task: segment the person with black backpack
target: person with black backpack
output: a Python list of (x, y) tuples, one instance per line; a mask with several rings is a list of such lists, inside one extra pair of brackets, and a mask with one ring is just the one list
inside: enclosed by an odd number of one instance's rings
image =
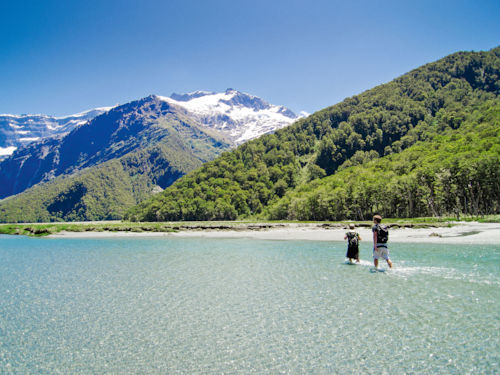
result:
[(350, 230), (345, 234), (344, 239), (344, 240), (348, 239), (348, 247), (347, 251), (346, 256), (351, 264), (353, 263), (353, 259), (356, 259), (357, 264), (358, 263), (360, 262), (359, 257), (359, 242), (361, 239), (360, 235), (356, 232), (354, 230), (355, 227), (353, 223), (349, 225)]
[(385, 259), (389, 267), (392, 268), (392, 262), (389, 257), (389, 251), (387, 245), (389, 235), (387, 226), (381, 224), (382, 218), (380, 215), (374, 215), (373, 220), (374, 226), (372, 227), (374, 247), (373, 251), (374, 265), (377, 270), (378, 268), (378, 259), (381, 257)]

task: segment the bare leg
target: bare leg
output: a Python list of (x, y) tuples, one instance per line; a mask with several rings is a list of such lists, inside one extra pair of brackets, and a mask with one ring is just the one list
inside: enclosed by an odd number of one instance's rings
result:
[(374, 259), (374, 264), (375, 268), (378, 268), (378, 259)]
[(388, 265), (389, 265), (389, 268), (392, 268), (392, 261), (389, 259), (386, 260)]

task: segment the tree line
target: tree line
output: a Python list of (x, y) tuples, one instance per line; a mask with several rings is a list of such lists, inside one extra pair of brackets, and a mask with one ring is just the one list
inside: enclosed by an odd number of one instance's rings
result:
[[(128, 211), (125, 219), (142, 221), (189, 220), (218, 220), (250, 217), (312, 219), (341, 219), (366, 217), (374, 211), (400, 216), (440, 215), (445, 212), (498, 212), (498, 204), (489, 205), (488, 200), (496, 193), (492, 186), (499, 183), (494, 156), (483, 158), (481, 150), (470, 154), (459, 152), (466, 160), (457, 159), (447, 164), (439, 152), (446, 152), (439, 142), (440, 137), (447, 137), (448, 144), (483, 142), (474, 135), (473, 123), (487, 128), (484, 135), (495, 149), (498, 145), (498, 138), (490, 134), (498, 120), (498, 112), (488, 112), (493, 120), (483, 121), (476, 120), (491, 107), (496, 105), (500, 91), (500, 47), (487, 52), (460, 52), (414, 70), (384, 85), (379, 86), (316, 113), (274, 133), (246, 143), (183, 177), (163, 192)], [(421, 166), (420, 151), (436, 148), (440, 150), (428, 158), (436, 158), (427, 170), (411, 169), (412, 165)], [(461, 127), (466, 124), (471, 130), (462, 138)], [(408, 159), (396, 159), (397, 154), (406, 155)], [(395, 190), (398, 194), (382, 193)]]

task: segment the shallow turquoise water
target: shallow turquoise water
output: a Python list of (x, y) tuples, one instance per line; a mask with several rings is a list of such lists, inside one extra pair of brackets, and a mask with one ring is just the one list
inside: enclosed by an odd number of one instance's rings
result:
[(390, 250), (396, 269), (381, 273), (370, 273), (370, 252), (367, 245), (361, 249), (362, 265), (344, 265), (345, 243), (339, 243), (234, 239), (40, 239), (0, 236), (0, 373), (74, 374), (129, 373), (186, 374), (249, 374), (280, 373), (303, 374), (361, 373), (386, 374), (487, 374), (498, 373), (500, 353), (500, 246), (393, 244)]

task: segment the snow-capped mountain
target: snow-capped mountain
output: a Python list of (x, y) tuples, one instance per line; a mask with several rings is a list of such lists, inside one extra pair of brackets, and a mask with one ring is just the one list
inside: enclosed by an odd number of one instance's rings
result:
[[(284, 106), (273, 105), (255, 96), (232, 89), (228, 89), (222, 93), (199, 91), (186, 94), (173, 94), (169, 97), (157, 96), (161, 100), (180, 106), (203, 125), (223, 133), (233, 144), (238, 145), (246, 141), (267, 133), (273, 132), (290, 124), (303, 115), (299, 116)], [(85, 123), (114, 107), (102, 107), (76, 114), (62, 117), (55, 117), (44, 115), (22, 115), (0, 114), (0, 160), (12, 155), (15, 150), (30, 143), (42, 140), (49, 137), (65, 135), (76, 127)]]
[[(9, 196), (8, 203), (17, 199), (40, 203), (31, 220), (47, 221), (56, 219), (73, 220), (77, 217), (84, 220), (119, 218), (128, 207), (141, 201), (157, 191), (166, 188), (183, 175), (244, 141), (276, 130), (293, 122), (298, 117), (285, 107), (272, 105), (259, 98), (233, 90), (222, 93), (197, 92), (181, 95), (176, 94), (169, 98), (153, 95), (105, 110), (99, 109), (105, 113), (89, 112), (63, 118), (53, 118), (46, 116), (3, 116), (2, 150), (19, 147), (0, 161), (0, 201)], [(5, 220), (28, 220), (22, 212), (19, 218)], [(19, 143), (5, 143), (6, 139), (15, 140)], [(0, 213), (7, 211), (2, 206)]]
[(0, 114), (0, 159), (7, 157), (20, 147), (45, 138), (67, 134), (77, 126), (83, 124), (101, 114), (111, 109), (113, 107), (104, 107), (89, 110), (81, 113), (62, 117), (55, 117), (44, 115), (22, 115)]
[[(0, 199), (23, 191), (36, 184), (49, 181), (61, 175), (71, 175), (85, 168), (94, 167), (114, 159), (122, 158), (128, 153), (146, 149), (156, 143), (166, 146), (172, 142), (177, 145), (184, 144), (182, 151), (170, 149), (169, 154), (177, 154), (176, 159), (183, 160), (198, 159), (196, 163), (190, 162), (178, 170), (187, 171), (215, 157), (218, 153), (251, 139), (287, 126), (299, 117), (285, 107), (270, 104), (257, 97), (230, 89), (223, 93), (197, 91), (189, 94), (173, 94), (171, 98), (153, 95), (112, 108), (102, 108), (62, 118), (39, 115), (31, 116), (0, 115), (0, 150), (4, 155), (0, 160)], [(200, 155), (208, 148), (215, 150), (208, 157)], [(200, 139), (211, 138), (199, 150)], [(187, 150), (195, 156), (180, 157)], [(163, 188), (159, 183), (149, 181)]]
[(187, 94), (173, 94), (169, 97), (158, 96), (160, 99), (179, 106), (183, 108), (195, 117), (204, 125), (219, 131), (226, 135), (233, 142), (237, 145), (251, 139), (267, 133), (273, 132), (290, 124), (300, 117), (284, 106), (273, 105), (257, 97), (232, 89), (228, 89), (222, 93), (199, 91)]
[[(151, 95), (147, 97), (120, 105), (76, 127), (65, 135), (50, 137), (22, 146), (0, 162), (0, 199), (20, 193), (38, 183), (51, 181), (60, 176), (79, 175), (86, 168), (88, 173), (93, 168), (111, 164), (109, 179), (118, 178), (118, 184), (130, 185), (136, 183), (128, 180), (133, 174), (142, 185), (135, 187), (143, 196), (149, 194), (154, 187), (158, 186), (163, 189), (187, 172), (214, 158), (232, 146), (221, 133), (202, 125), (184, 109)], [(129, 177), (123, 175), (124, 167)]]

